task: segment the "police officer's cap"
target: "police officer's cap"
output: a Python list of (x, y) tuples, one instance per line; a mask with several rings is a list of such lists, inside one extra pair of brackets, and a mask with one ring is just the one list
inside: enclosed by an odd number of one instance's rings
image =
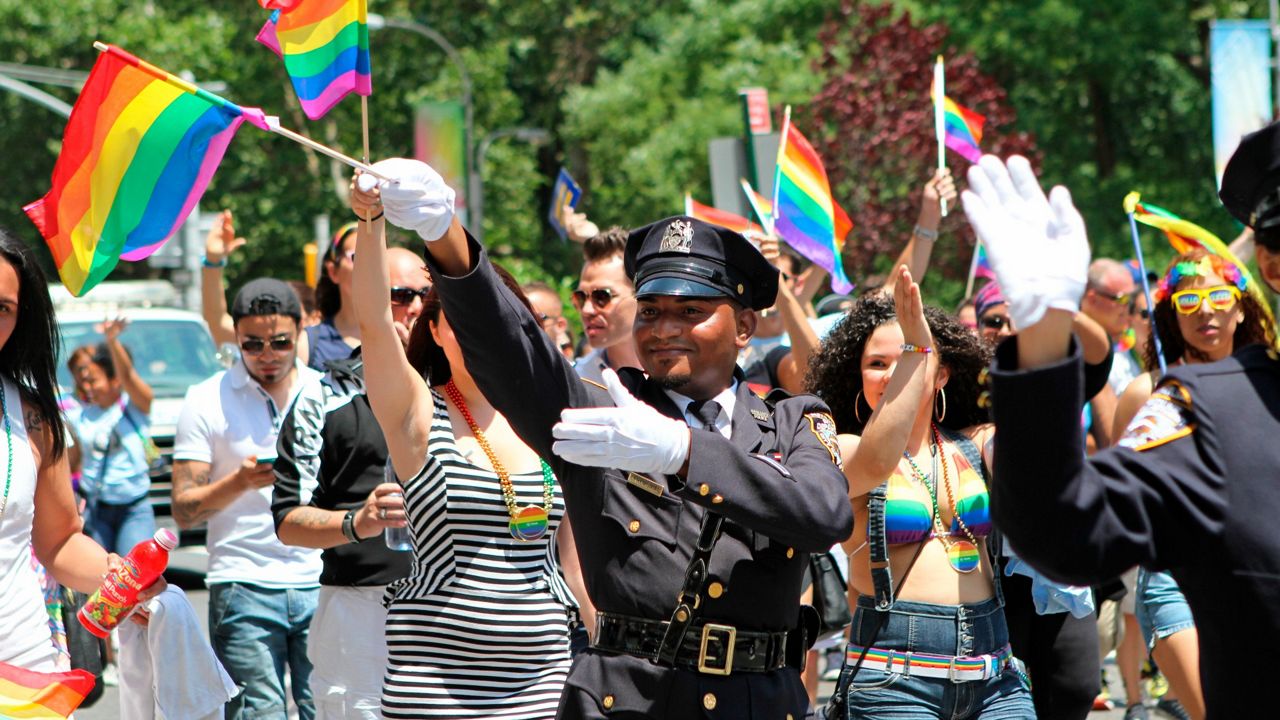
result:
[(629, 235), (625, 251), (625, 271), (634, 284), (637, 298), (658, 295), (685, 297), (726, 297), (745, 307), (761, 310), (771, 307), (776, 301), (779, 273), (749, 241), (739, 233), (686, 216), (676, 216), (633, 230)]
[(1267, 235), (1274, 235), (1280, 227), (1280, 121), (1245, 136), (1228, 162), (1223, 175), (1219, 196), (1227, 210), (1239, 221), (1257, 231), (1271, 230)]

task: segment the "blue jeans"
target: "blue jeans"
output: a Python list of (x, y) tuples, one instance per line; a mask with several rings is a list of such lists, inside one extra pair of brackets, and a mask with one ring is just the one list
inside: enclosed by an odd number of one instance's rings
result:
[(151, 539), (156, 531), (155, 516), (148, 497), (144, 495), (139, 499), (126, 504), (96, 503), (87, 509), (85, 520), (85, 532), (108, 551), (124, 555), (139, 543)]
[(299, 709), (299, 720), (313, 720), (316, 714), (310, 688), (311, 664), (307, 657), (308, 631), (318, 600), (319, 589), (272, 589), (241, 583), (218, 583), (210, 586), (209, 621), (211, 641), (217, 656), (241, 691), (225, 707), (225, 719), (230, 720), (287, 720), (284, 669), (289, 670), (293, 698)]
[(1181, 631), (1196, 627), (1188, 602), (1172, 576), (1163, 572), (1151, 572), (1140, 567), (1135, 602), (1135, 614), (1148, 649), (1153, 648), (1156, 640), (1161, 640)]
[[(906, 675), (867, 668), (852, 672), (855, 657), (847, 657), (836, 691), (846, 698), (848, 719), (955, 720), (1026, 720), (1036, 715), (1029, 689), (1012, 665), (1000, 675), (985, 681), (952, 682), (946, 679)], [(952, 606), (898, 600), (887, 612), (876, 612), (872, 598), (860, 597), (851, 628), (851, 643), (883, 649), (957, 656), (971, 656), (997, 652), (1010, 642), (1001, 603), (995, 598), (978, 603)], [(884, 625), (876, 636), (876, 629), (883, 619)]]

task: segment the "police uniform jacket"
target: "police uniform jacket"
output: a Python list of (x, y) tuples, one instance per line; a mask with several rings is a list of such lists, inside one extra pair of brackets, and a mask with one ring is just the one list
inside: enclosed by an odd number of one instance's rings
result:
[(1201, 675), (1209, 720), (1252, 717), (1273, 697), (1280, 637), (1280, 363), (1268, 348), (1253, 345), (1220, 362), (1171, 369), (1115, 447), (1086, 458), (1079, 425), (1082, 378), (1079, 352), (1054, 365), (1019, 372), (1015, 337), (999, 347), (990, 380), (996, 431), (992, 501), (993, 518), (1019, 555), (1053, 579), (1079, 585), (1098, 583), (1137, 565), (1171, 571), (1190, 604), (1199, 634)]
[[(552, 428), (564, 408), (613, 405), (604, 388), (584, 382), (546, 336), (536, 320), (498, 278), (480, 245), (469, 238), (474, 267), (465, 277), (447, 278), (426, 254), (447, 317), (478, 387), (526, 442), (552, 466), (563, 490), (588, 593), (599, 611), (655, 620), (667, 620), (675, 607), (704, 514), (713, 511), (728, 518), (710, 560), (708, 581), (696, 617), (753, 631), (786, 631), (796, 627), (801, 583), (809, 552), (822, 552), (852, 534), (852, 516), (834, 442), (824, 443), (821, 424), (829, 409), (818, 398), (803, 396), (766, 404), (739, 379), (730, 440), (715, 432), (692, 431), (687, 476), (642, 477), (622, 470), (572, 465), (552, 454)], [(561, 717), (607, 717), (630, 713), (663, 718), (725, 717), (734, 719), (804, 717), (808, 702), (796, 668), (718, 676), (660, 666), (645, 659), (590, 650), (574, 663), (562, 701)], [(640, 371), (623, 371), (621, 380), (634, 395), (670, 417), (684, 419), (681, 411), (656, 383), (647, 381)]]

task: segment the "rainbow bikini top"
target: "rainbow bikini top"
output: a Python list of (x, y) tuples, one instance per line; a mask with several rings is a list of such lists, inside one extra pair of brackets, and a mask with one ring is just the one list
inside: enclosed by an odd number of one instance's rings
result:
[[(885, 540), (890, 544), (917, 543), (934, 537), (933, 526), (933, 503), (929, 489), (920, 482), (896, 470), (887, 481), (885, 511)], [(986, 484), (981, 475), (960, 451), (951, 451), (948, 458), (953, 481), (958, 477), (956, 508), (960, 517), (975, 537), (987, 536), (991, 529), (989, 496)], [(954, 517), (948, 535), (955, 537), (966, 537)], [(934, 480), (941, 487), (941, 471)], [(945, 506), (947, 501), (940, 497), (939, 502)]]

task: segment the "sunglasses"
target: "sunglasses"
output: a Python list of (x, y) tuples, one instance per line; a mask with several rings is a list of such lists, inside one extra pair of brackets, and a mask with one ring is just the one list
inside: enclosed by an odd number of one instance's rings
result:
[(980, 320), (980, 325), (984, 328), (999, 331), (1011, 324), (1008, 317), (1001, 315), (994, 315), (985, 317)]
[(265, 340), (257, 338), (249, 338), (245, 339), (240, 342), (240, 348), (243, 353), (254, 355), (262, 353), (268, 344), (273, 352), (284, 352), (293, 349), (295, 343), (294, 339), (286, 336), (277, 336), (269, 340)]
[[(599, 288), (588, 293), (581, 290), (575, 290), (572, 294), (572, 301), (576, 309), (581, 310), (585, 305), (588, 297), (596, 309), (606, 309), (615, 298), (615, 294), (613, 290), (609, 288)], [(617, 299), (623, 299), (620, 295)]]
[(392, 304), (400, 306), (409, 305), (412, 303), (415, 297), (421, 299), (424, 303), (430, 290), (430, 286), (419, 289), (395, 286), (390, 288), (390, 299)]
[(1100, 297), (1104, 298), (1118, 304), (1128, 305), (1132, 299), (1132, 293), (1111, 294), (1097, 288), (1093, 288), (1093, 292)]
[(1207, 288), (1188, 289), (1176, 292), (1171, 295), (1172, 303), (1179, 313), (1189, 315), (1193, 314), (1199, 310), (1203, 302), (1207, 301), (1210, 308), (1216, 311), (1229, 311), (1240, 297), (1240, 291), (1234, 286), (1221, 285)]

